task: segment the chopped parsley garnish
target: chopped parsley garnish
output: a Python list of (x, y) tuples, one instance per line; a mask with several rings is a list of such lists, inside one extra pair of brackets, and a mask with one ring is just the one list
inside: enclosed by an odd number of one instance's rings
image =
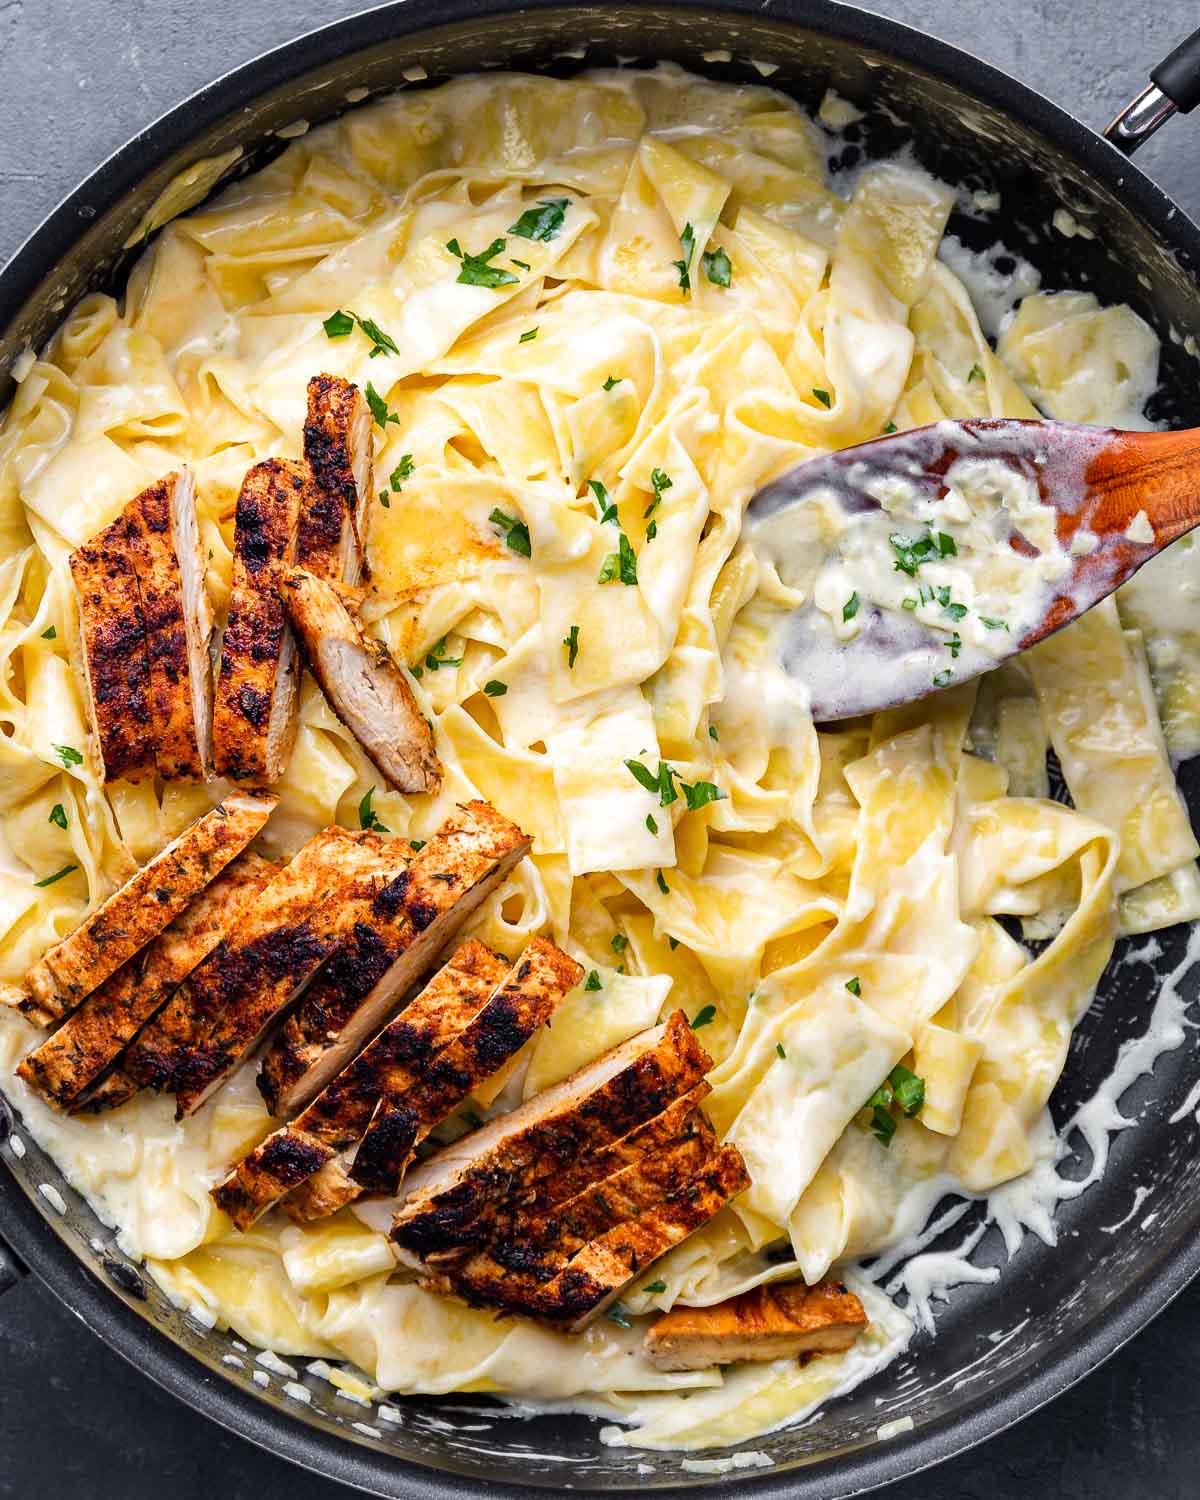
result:
[(925, 1092), (925, 1084), (923, 1079), (901, 1065), (897, 1065), (889, 1075), (889, 1082), (896, 1102), (900, 1107), (906, 1117), (914, 1117), (923, 1107)]
[(658, 870), (656, 878), (656, 884), (663, 895), (670, 895), (670, 889), (666, 881), (661, 869)]
[(657, 772), (651, 772), (648, 767), (639, 761), (626, 758), (624, 765), (644, 789), (653, 794), (659, 794), (660, 806), (668, 806), (679, 797), (674, 785), (675, 771), (667, 762), (661, 761)]
[(864, 1110), (871, 1113), (866, 1125), (885, 1148), (890, 1146), (897, 1127), (897, 1119), (893, 1112), (893, 1105), (897, 1106), (903, 1115), (910, 1118), (918, 1114), (923, 1106), (925, 1094), (925, 1081), (901, 1065), (896, 1065), (887, 1078), (865, 1103)]
[(716, 801), (725, 799), (725, 795), (714, 783), (702, 780), (694, 784), (680, 783), (685, 797), (686, 804), (689, 810), (695, 810)]
[(368, 382), (365, 388), (365, 395), (375, 423), (384, 429), (389, 422), (399, 425), (399, 417), (389, 409), (385, 398), (376, 391), (372, 383)]
[(658, 833), (658, 825), (652, 814), (647, 814), (645, 821), (645, 825), (650, 833), (655, 837)]
[(537, 325), (520, 335), (518, 342), (522, 344), (532, 341), (537, 338), (540, 325)]
[(942, 687), (948, 684), (954, 675), (951, 669), (945, 669), (936, 673), (932, 679), (932, 684), (936, 687)]
[(570, 626), (568, 634), (562, 642), (567, 651), (568, 657), (568, 669), (574, 669), (579, 650), (579, 637), (580, 627), (575, 624)]
[(998, 619), (981, 615), (979, 617), (985, 628), (992, 630), (999, 629), (1010, 630), (1008, 622)]
[(484, 251), (474, 255), (464, 252), (456, 238), (449, 240), (446, 249), (463, 263), (456, 282), (493, 289), (517, 283), (518, 278), (511, 272), (489, 263), (506, 248), (506, 240), (498, 236)]
[(353, 315), (343, 312), (339, 309), (323, 321), (323, 328), (326, 335), (331, 340), (348, 336), (353, 331), (355, 319)]
[(673, 480), (662, 470), (656, 467), (651, 474), (651, 484), (653, 492), (653, 499), (642, 515), (644, 519), (649, 519), (660, 504), (664, 492), (673, 486)]
[(984, 372), (980, 364), (975, 363), (972, 367), (967, 377), (968, 382), (977, 380), (982, 381), (985, 377)]
[(621, 933), (617, 933), (612, 937), (610, 945), (614, 951), (619, 954), (624, 952), (628, 946), (628, 940), (627, 936)]
[(902, 599), (901, 603), (903, 609), (910, 612), (915, 611), (918, 605), (918, 600), (913, 597), (909, 596)]
[(732, 275), (732, 264), (726, 251), (721, 247), (716, 247), (702, 254), (702, 268), (708, 280), (715, 285), (725, 288), (730, 288)]
[(963, 644), (960, 636), (956, 632), (948, 638), (945, 644), (952, 657), (956, 659), (959, 657)]
[(411, 454), (407, 453), (402, 455), (398, 463), (389, 476), (389, 483), (391, 491), (396, 493), (400, 492), (404, 484), (411, 476), (416, 469)]
[(57, 635), (56, 627), (52, 624), (47, 630), (42, 633), (41, 638), (45, 640), (52, 640), (56, 639)]
[(384, 508), (390, 508), (390, 498), (387, 490), (381, 490), (378, 494), (378, 498), (380, 505)]
[(601, 585), (619, 579), (622, 584), (632, 586), (637, 584), (637, 563), (636, 556), (626, 534), (622, 531), (619, 537), (619, 550), (606, 556), (597, 580)]
[(668, 935), (667, 939), (669, 948), (671, 951), (675, 951), (679, 947), (680, 943), (678, 939)]
[(445, 656), (446, 644), (446, 637), (441, 637), (426, 656), (424, 662), (425, 670), (436, 671), (442, 668), (457, 667), (461, 665), (464, 657), (452, 658)]
[(603, 384), (602, 388), (605, 392), (609, 391), (625, 377), (616, 377), (609, 375)]
[(37, 888), (44, 888), (52, 885), (79, 868), (74, 864), (68, 864), (52, 874), (34, 883)]
[(716, 725), (709, 725), (708, 732), (709, 737), (715, 742), (719, 740), (719, 733)]
[(68, 819), (64, 806), (60, 803), (56, 803), (51, 810), (48, 818), (48, 822), (55, 825), (64, 830), (68, 828)]
[(527, 558), (531, 557), (531, 543), (527, 525), (517, 518), (508, 515), (497, 507), (490, 512), (489, 521), (503, 536), (509, 548), (520, 555)]
[(957, 602), (951, 601), (943, 605), (943, 611), (954, 621), (960, 621), (965, 617), (968, 612), (967, 606)]
[(602, 984), (597, 970), (593, 969), (587, 973), (583, 988), (586, 992), (596, 992), (602, 990)]
[(775, 1050), (778, 1056), (782, 1059), (786, 1059), (787, 1054), (783, 1044), (778, 1042), (777, 1041)]
[(399, 354), (398, 347), (392, 338), (387, 334), (371, 319), (352, 314), (355, 318), (362, 332), (371, 340), (373, 345), (369, 357), (373, 358), (383, 354)]
[(842, 616), (843, 622), (847, 622), (853, 619), (859, 611), (860, 601), (857, 591), (854, 591), (844, 603), (842, 611)]
[(427, 841), (419, 839), (410, 839), (409, 842), (410, 849), (414, 852), (418, 852), (425, 847)]
[(912, 577), (916, 576), (917, 570), (921, 563), (929, 559), (935, 552), (935, 545), (930, 536), (911, 538), (898, 533), (889, 536), (889, 543), (896, 555), (895, 570), (901, 571)]
[(898, 429), (895, 423), (890, 420), (885, 426), (883, 430), (883, 435), (890, 435), (896, 433)]
[(622, 1328), (630, 1329), (633, 1325), (631, 1320), (622, 1304), (618, 1301), (612, 1304), (605, 1312), (605, 1317)]
[(646, 531), (646, 542), (653, 541), (657, 535), (657, 521), (651, 520), (648, 525)]
[(508, 692), (508, 687), (506, 683), (497, 679), (492, 679), (485, 683), (483, 689), (486, 696), (493, 697), (503, 696)]
[(472, 1129), (479, 1128), (483, 1122), (478, 1113), (469, 1107), (460, 1111), (460, 1118)]
[(83, 764), (84, 758), (82, 754), (72, 746), (56, 744), (52, 747), (60, 759), (64, 768)]
[(511, 263), (518, 268), (527, 272), (531, 270), (531, 265), (528, 263), (515, 257), (511, 257)]
[(375, 788), (373, 785), (364, 795), (360, 801), (358, 810), (361, 829), (377, 832), (385, 833), (390, 831), (380, 820), (372, 805)]
[(672, 263), (678, 273), (679, 281), (679, 286), (685, 295), (689, 293), (691, 288), (690, 271), (695, 249), (695, 238), (692, 224), (687, 222), (680, 236), (680, 242), (683, 253), (683, 258)]
[(947, 533), (935, 532), (931, 536), (937, 546), (940, 556), (957, 556), (957, 546), (953, 537)]
[(710, 1003), (701, 1008), (692, 1019), (691, 1028), (695, 1031), (712, 1022), (716, 1015), (716, 1006)]
[(596, 500), (599, 512), (598, 519), (600, 523), (611, 523), (620, 525), (616, 503), (610, 502), (606, 488), (602, 482), (597, 480), (588, 480), (588, 487), (592, 492)]
[(876, 1091), (867, 1102), (865, 1108), (871, 1112), (869, 1127), (872, 1133), (885, 1148), (889, 1148), (896, 1129), (896, 1122), (890, 1111), (891, 1093), (886, 1087)]
[(845, 983), (845, 988), (853, 995), (857, 997), (861, 996), (862, 991), (861, 986), (861, 982), (858, 976), (854, 976)]
[(640, 1289), (645, 1292), (652, 1294), (658, 1294), (666, 1291), (666, 1283), (660, 1278), (652, 1282), (646, 1284)]
[(820, 388), (813, 387), (812, 392), (815, 399), (827, 408), (831, 408), (831, 398), (829, 392)]
[(524, 211), (515, 223), (509, 226), (508, 233), (533, 241), (545, 242), (554, 239), (561, 231), (570, 200), (565, 198), (539, 200), (536, 205)]

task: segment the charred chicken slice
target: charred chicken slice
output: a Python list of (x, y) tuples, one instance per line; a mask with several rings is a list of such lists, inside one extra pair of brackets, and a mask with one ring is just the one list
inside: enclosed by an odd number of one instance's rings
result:
[[(55, 1108), (66, 1109), (103, 1074), (194, 968), (210, 953), (277, 869), (251, 849), (238, 856), (162, 933), (93, 992), (39, 1048), (25, 1058), (18, 1069), (20, 1076)], [(128, 1089), (137, 1087), (131, 1078)]]
[(306, 1106), (387, 1021), (406, 992), (457, 934), (470, 915), (526, 853), (530, 841), (517, 826), (483, 802), (473, 802), (455, 810), (408, 866), (380, 895), (369, 919), (356, 928), (280, 1029), (266, 1053), (258, 1085), (273, 1114), (286, 1118)]
[(37, 1024), (48, 1025), (66, 1015), (167, 926), (246, 847), (264, 825), (277, 798), (234, 793), (195, 822), (95, 910), (74, 931), (47, 952), (31, 970), (18, 1005)]
[[(487, 1002), (509, 966), (479, 941), (466, 942), (403, 1012), (290, 1124), (275, 1132), (250, 1153), (211, 1194), (243, 1231), (288, 1192), (320, 1171), (336, 1154), (356, 1144), (368, 1126), (378, 1100), (387, 1089), (401, 1093)], [(348, 1201), (361, 1190), (352, 1183)]]
[(303, 645), (305, 657), (328, 702), (390, 784), (404, 793), (434, 792), (440, 784), (442, 772), (431, 731), (404, 676), (383, 642), (369, 635), (332, 585), (299, 567), (284, 577), (282, 593), (289, 617)]
[(104, 780), (142, 780), (155, 774), (149, 666), (145, 625), (138, 586), (128, 555), (123, 522), (118, 520), (71, 554), (69, 562), (79, 610), (81, 663)]
[(232, 585), (213, 711), (214, 762), (217, 775), (250, 785), (262, 786), (278, 779), (286, 766), (295, 738), (300, 671), (294, 637), (287, 624), (278, 587), (294, 562), (298, 525), (303, 510), (318, 500), (308, 466), (273, 458), (251, 468), (243, 481), (236, 508)]
[(764, 1284), (716, 1305), (702, 1308), (676, 1307), (663, 1315), (647, 1331), (644, 1341), (645, 1354), (661, 1369), (671, 1371), (695, 1370), (736, 1361), (764, 1361), (844, 1350), (852, 1346), (869, 1322), (859, 1298), (835, 1281), (823, 1281), (810, 1287), (801, 1282)]
[(322, 373), (308, 380), (304, 452), (318, 493), (301, 514), (297, 555), (299, 564), (317, 577), (334, 582), (356, 583), (362, 571), (362, 549), (357, 518), (365, 513), (365, 503), (372, 490), (372, 452), (371, 419), (366, 401), (356, 386), (338, 377)]
[(462, 1258), (471, 1249), (489, 1244), (547, 1184), (571, 1171), (574, 1164), (627, 1135), (701, 1084), (711, 1061), (682, 1012), (674, 1012), (666, 1024), (639, 1034), (518, 1108), (438, 1152), (407, 1174), (405, 1197), (393, 1221), (391, 1233), (400, 1259), (419, 1268), (427, 1261), (442, 1263)]
[(169, 475), (131, 500), (123, 512), (128, 561), (137, 582), (145, 628), (154, 751), (159, 774), (166, 780), (194, 782), (205, 780), (211, 769), (212, 680), (209, 651), (214, 623), (205, 586), (205, 567), (196, 517), (193, 476), (186, 469)]

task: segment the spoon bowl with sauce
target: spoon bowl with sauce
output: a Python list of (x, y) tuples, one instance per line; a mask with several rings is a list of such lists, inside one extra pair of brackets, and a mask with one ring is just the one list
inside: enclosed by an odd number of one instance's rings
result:
[(790, 606), (779, 637), (782, 664), (809, 692), (815, 722), (859, 716), (911, 701), (970, 679), (1042, 640), (1100, 602), (1153, 556), (1200, 523), (1200, 430), (1145, 432), (1016, 419), (970, 419), (933, 424), (837, 451), (793, 468), (757, 493), (748, 508), (744, 536), (768, 571), (776, 600)]

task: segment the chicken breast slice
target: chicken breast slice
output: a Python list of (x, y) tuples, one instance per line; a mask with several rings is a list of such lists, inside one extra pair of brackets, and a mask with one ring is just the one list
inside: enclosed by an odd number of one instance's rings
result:
[(658, 1368), (669, 1371), (699, 1370), (736, 1361), (766, 1361), (845, 1350), (852, 1346), (869, 1322), (859, 1299), (838, 1281), (823, 1281), (810, 1287), (802, 1282), (764, 1284), (718, 1304), (704, 1308), (676, 1307), (661, 1316), (648, 1330), (642, 1343), (646, 1354)]
[(48, 1025), (66, 1015), (166, 927), (256, 837), (276, 804), (276, 797), (233, 793), (190, 826), (87, 917), (30, 970), (20, 1009), (37, 1024)]
[[(316, 1173), (338, 1153), (356, 1144), (368, 1127), (377, 1102), (386, 1089), (401, 1093), (486, 1003), (508, 970), (508, 964), (475, 939), (464, 944), (402, 1013), (316, 1097), (295, 1121), (270, 1135), (228, 1174), (227, 1178), (211, 1191), (214, 1199), (240, 1229), (247, 1229), (283, 1196)], [(351, 1183), (350, 1200), (362, 1190)]]
[(455, 938), (466, 921), (528, 851), (530, 841), (518, 827), (484, 802), (476, 801), (457, 808), (410, 863), (406, 873), (382, 893), (370, 919), (355, 931), (284, 1023), (266, 1052), (258, 1083), (272, 1113), (285, 1118), (304, 1108), (387, 1022), (408, 990)]
[(583, 967), (543, 936), (532, 939), (498, 989), (464, 1029), (398, 1095), (385, 1089), (368, 1130), (359, 1144), (350, 1167), (350, 1176), (368, 1191), (394, 1194), (421, 1141), (477, 1087), (496, 1073), (553, 1014), (569, 992), (583, 979)]
[(357, 517), (366, 515), (366, 502), (372, 491), (372, 438), (370, 410), (359, 388), (339, 377), (321, 373), (308, 380), (307, 411), (304, 429), (304, 452), (319, 493), (301, 514), (297, 554), (298, 563), (319, 578), (354, 585), (362, 573), (363, 555)]
[(682, 1012), (674, 1012), (664, 1025), (638, 1034), (557, 1084), (428, 1158), (407, 1174), (404, 1199), (393, 1219), (391, 1232), (400, 1260), (414, 1266), (460, 1259), (470, 1250), (487, 1244), (547, 1182), (568, 1172), (581, 1159), (626, 1135), (699, 1085), (712, 1063)]
[(211, 772), (212, 669), (209, 656), (214, 623), (205, 585), (205, 567), (196, 517), (193, 475), (185, 469), (166, 476), (131, 500), (123, 512), (129, 562), (138, 586), (145, 628), (150, 684), (149, 694), (155, 756), (159, 774), (166, 780), (193, 782), (205, 780)]
[(70, 554), (69, 563), (79, 611), (80, 666), (87, 693), (103, 779), (141, 781), (155, 774), (149, 663), (140, 595), (128, 554), (123, 523), (120, 519)]
[(39, 1048), (27, 1056), (17, 1069), (21, 1077), (54, 1108), (68, 1110), (79, 1095), (95, 1083), (183, 981), (227, 934), (249, 903), (277, 871), (277, 867), (249, 848), (237, 857), (159, 936), (94, 991)]
[(332, 708), (390, 784), (406, 794), (433, 792), (440, 786), (443, 771), (435, 749), (432, 730), (421, 713), (406, 678), (394, 662), (385, 644), (369, 634), (332, 585), (299, 567), (283, 578), (282, 594), (290, 619), (301, 641), (309, 667)]
[(320, 499), (307, 465), (271, 458), (251, 468), (243, 481), (236, 507), (232, 585), (213, 711), (214, 764), (217, 775), (257, 787), (276, 781), (285, 769), (295, 738), (300, 669), (295, 642), (279, 594), (280, 583), (294, 563), (300, 514)]

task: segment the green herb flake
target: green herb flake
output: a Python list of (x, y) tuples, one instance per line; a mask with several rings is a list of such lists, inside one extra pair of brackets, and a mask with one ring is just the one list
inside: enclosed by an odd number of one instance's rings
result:
[(390, 831), (380, 820), (373, 807), (373, 796), (376, 789), (373, 785), (364, 795), (360, 801), (358, 811), (361, 829), (376, 832), (386, 833)]
[(691, 785), (681, 782), (688, 810), (695, 810), (714, 802), (725, 799), (726, 795), (713, 783), (709, 781), (700, 781)]
[(709, 282), (723, 288), (730, 288), (732, 276), (732, 264), (727, 252), (721, 247), (714, 247), (713, 250), (704, 252), (701, 258), (702, 268)]
[(399, 425), (399, 417), (389, 409), (385, 398), (376, 391), (372, 383), (368, 382), (365, 388), (365, 395), (374, 420), (377, 425), (384, 429), (389, 422)]
[(958, 551), (956, 543), (953, 537), (945, 532), (931, 533), (932, 542), (936, 545), (940, 557), (956, 556)]
[(345, 313), (339, 309), (324, 320), (322, 325), (327, 338), (332, 340), (348, 336), (353, 330), (355, 321), (353, 315)]
[(51, 625), (47, 630), (42, 633), (41, 638), (45, 640), (55, 640), (57, 636), (56, 626)]
[(369, 357), (373, 358), (383, 354), (399, 354), (399, 350), (393, 339), (387, 334), (372, 320), (368, 318), (364, 319), (357, 314), (351, 314), (357, 322), (360, 329), (371, 341), (373, 346), (370, 351)]
[(784, 1045), (781, 1043), (777, 1042), (775, 1050), (780, 1059), (786, 1059), (787, 1054)]
[(405, 453), (401, 458), (389, 476), (389, 484), (391, 491), (396, 493), (400, 492), (405, 482), (411, 477), (415, 470), (415, 466), (411, 453)]
[(860, 605), (860, 599), (857, 591), (854, 591), (844, 603), (842, 611), (842, 616), (843, 622), (847, 622), (853, 619), (857, 615)]
[(858, 976), (854, 976), (845, 983), (846, 990), (856, 997), (860, 997), (862, 992), (861, 986), (861, 982)]
[(619, 550), (606, 556), (597, 580), (600, 585), (618, 580), (624, 585), (632, 586), (637, 584), (637, 565), (636, 556), (626, 534), (622, 531), (619, 537)]
[(652, 814), (647, 814), (645, 821), (645, 825), (648, 830), (653, 836), (657, 836), (658, 832), (658, 825)]
[(968, 382), (975, 381), (983, 381), (986, 377), (983, 369), (979, 363), (974, 363), (967, 377)]
[(597, 970), (593, 969), (587, 973), (583, 988), (586, 992), (599, 992), (602, 988), (602, 984)]
[(48, 818), (48, 822), (64, 830), (68, 828), (68, 819), (64, 806), (60, 803), (56, 803), (51, 810)]
[(831, 407), (831, 397), (828, 391), (814, 387), (811, 392), (815, 399), (828, 409)]
[(656, 884), (661, 893), (665, 895), (670, 895), (670, 889), (660, 868), (656, 876)]
[(55, 744), (52, 748), (61, 761), (64, 768), (81, 765), (85, 762), (83, 756), (76, 748), (66, 745)]
[(612, 1304), (605, 1312), (605, 1317), (623, 1329), (630, 1329), (634, 1326), (624, 1306), (618, 1301)]
[(474, 255), (464, 252), (456, 239), (447, 242), (446, 249), (463, 263), (457, 278), (458, 283), (494, 289), (517, 283), (518, 279), (513, 273), (490, 263), (505, 250), (506, 240), (498, 236), (484, 251)]
[(712, 1022), (716, 1015), (716, 1006), (710, 1003), (701, 1008), (691, 1020), (691, 1028), (695, 1031)]
[(665, 1292), (667, 1288), (665, 1282), (660, 1278), (646, 1284), (640, 1289), (644, 1292), (650, 1294), (659, 1294)]
[(628, 937), (622, 933), (618, 933), (613, 936), (610, 945), (615, 953), (620, 954), (624, 952), (628, 946)]
[(906, 1117), (912, 1117), (918, 1114), (923, 1106), (925, 1097), (925, 1083), (923, 1079), (901, 1065), (897, 1065), (889, 1074), (888, 1083), (896, 1101)]
[(500, 697), (506, 695), (508, 688), (506, 683), (497, 679), (492, 679), (485, 683), (483, 689), (486, 696), (493, 697)]
[(945, 669), (936, 673), (932, 679), (932, 684), (936, 687), (944, 687), (952, 680), (953, 674), (952, 669)]
[(37, 888), (44, 888), (49, 887), (68, 875), (76, 871), (79, 867), (75, 864), (68, 864), (50, 875), (34, 883)]
[(512, 264), (522, 270), (528, 272), (532, 269), (530, 264), (515, 257), (510, 257)]
[(979, 617), (983, 625), (990, 630), (1002, 629), (1006, 631), (1010, 629), (1009, 624), (1005, 621), (995, 618), (980, 615)]
[(919, 566), (930, 558), (936, 551), (935, 541), (929, 536), (913, 538), (896, 533), (889, 536), (889, 544), (896, 556), (895, 570), (903, 572), (911, 577), (915, 577)]
[(883, 430), (883, 435), (890, 435), (896, 433), (898, 429), (895, 423), (890, 420), (885, 426)]
[(692, 224), (687, 222), (680, 236), (680, 242), (683, 253), (683, 258), (672, 263), (678, 273), (680, 290), (686, 295), (691, 291), (690, 271), (695, 249), (695, 238)]
[(415, 839), (410, 839), (409, 842), (410, 849), (414, 852), (418, 852), (425, 847), (427, 840)]
[(871, 1132), (885, 1148), (889, 1148), (896, 1129), (896, 1122), (888, 1108), (877, 1105), (871, 1105), (871, 1119), (869, 1125)]
[(588, 480), (588, 487), (592, 492), (597, 504), (599, 514), (598, 519), (600, 523), (611, 523), (620, 526), (616, 503), (610, 502), (606, 488), (600, 480)]
[(610, 391), (625, 377), (616, 377), (609, 375), (603, 384), (602, 389), (606, 392)]
[(537, 325), (521, 334), (518, 341), (521, 344), (531, 342), (537, 338), (540, 325)]
[(489, 521), (501, 533), (509, 549), (526, 558), (531, 557), (531, 544), (527, 524), (515, 517), (510, 516), (498, 508), (494, 508), (490, 514)]
[(946, 640), (946, 647), (950, 652), (951, 656), (956, 659), (959, 657), (963, 644), (960, 636), (956, 632)]
[(680, 940), (669, 935), (667, 939), (670, 951), (675, 951), (680, 945)]
[(554, 239), (561, 232), (570, 200), (565, 197), (538, 201), (535, 206), (525, 210), (514, 224), (509, 226), (508, 233), (533, 241), (547, 242)]
[(458, 667), (463, 664), (464, 657), (452, 658), (446, 656), (446, 637), (441, 637), (424, 659), (424, 665), (427, 670), (434, 671), (444, 668)]
[(918, 605), (918, 600), (913, 597), (909, 596), (902, 599), (901, 604), (903, 609), (910, 612), (915, 611)]
[(460, 1118), (472, 1129), (479, 1128), (483, 1123), (482, 1119), (474, 1109), (467, 1108), (460, 1111)]
[(385, 490), (381, 490), (378, 494), (378, 501), (383, 508), (390, 509), (391, 503), (389, 493)]
[(709, 724), (708, 731), (709, 738), (715, 742), (719, 741), (719, 734), (717, 726)]
[(967, 606), (960, 603), (951, 601), (943, 606), (944, 612), (953, 620), (957, 622), (962, 620), (968, 612)]
[(568, 668), (573, 670), (579, 653), (579, 639), (580, 627), (576, 624), (570, 626), (568, 634), (562, 642), (567, 651), (568, 659)]

